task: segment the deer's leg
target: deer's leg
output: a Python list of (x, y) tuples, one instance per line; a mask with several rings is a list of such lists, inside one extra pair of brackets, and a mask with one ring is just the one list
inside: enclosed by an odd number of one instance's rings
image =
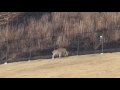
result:
[(59, 58), (61, 58), (61, 54), (59, 54)]
[(55, 55), (53, 53), (52, 58), (53, 60)]

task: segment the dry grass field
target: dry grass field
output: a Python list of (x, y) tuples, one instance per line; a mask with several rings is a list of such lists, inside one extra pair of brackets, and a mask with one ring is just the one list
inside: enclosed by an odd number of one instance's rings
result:
[(120, 53), (118, 52), (114, 53), (107, 53), (100, 55), (102, 54), (96, 54), (82, 55), (76, 56), (64, 57), (60, 59), (57, 58), (53, 60), (54, 59), (50, 59), (42, 60), (41, 59), (30, 61), (31, 62), (25, 61), (19, 62), (9, 63), (5, 65), (6, 64), (1, 64), (0, 67), (0, 78), (120, 78)]

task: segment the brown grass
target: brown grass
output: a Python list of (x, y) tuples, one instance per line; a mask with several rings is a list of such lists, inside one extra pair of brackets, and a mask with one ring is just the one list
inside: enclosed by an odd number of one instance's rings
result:
[(120, 53), (118, 52), (116, 53), (107, 53), (102, 55), (100, 54), (82, 55), (78, 56), (74, 56), (66, 57), (59, 59), (57, 58), (53, 60), (52, 59), (40, 60), (40, 59), (29, 62), (27, 61), (11, 63), (0, 65), (0, 78), (119, 78), (120, 76)]
[[(21, 54), (23, 54), (23, 52), (31, 51), (33, 52), (39, 50), (43, 51), (42, 50), (50, 48), (53, 49), (54, 47), (53, 43), (52, 36), (55, 35), (55, 48), (60, 47), (72, 48), (70, 46), (77, 47), (75, 46), (78, 40), (76, 38), (79, 36), (82, 42), (86, 41), (85, 38), (89, 38), (89, 42), (88, 44), (84, 46), (89, 46), (92, 42), (94, 46), (90, 46), (91, 48), (94, 47), (94, 49), (98, 49), (100, 47), (99, 43), (100, 45), (99, 39), (102, 34), (105, 39), (105, 43), (111, 43), (118, 42), (119, 44), (120, 36), (120, 12), (72, 12), (1, 12), (0, 15), (0, 48), (4, 53), (9, 52), (9, 54), (7, 58), (10, 58), (12, 52), (16, 54), (16, 58)], [(19, 50), (19, 54), (15, 53), (14, 50), (16, 50), (16, 47), (18, 52)], [(4, 60), (5, 58), (0, 57), (0, 60)], [(82, 47), (82, 43), (78, 46)], [(87, 32), (93, 32), (91, 33), (85, 33)]]

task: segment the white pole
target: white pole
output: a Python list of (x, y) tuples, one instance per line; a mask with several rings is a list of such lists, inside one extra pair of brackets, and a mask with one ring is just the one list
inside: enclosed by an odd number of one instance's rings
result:
[(102, 50), (101, 54), (103, 54), (103, 36), (100, 36), (100, 41), (102, 44)]

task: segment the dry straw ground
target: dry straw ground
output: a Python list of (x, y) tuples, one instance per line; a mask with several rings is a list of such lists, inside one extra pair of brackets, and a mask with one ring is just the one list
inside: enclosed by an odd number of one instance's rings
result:
[(100, 54), (96, 54), (84, 55), (76, 56), (64, 57), (60, 59), (56, 58), (58, 59), (51, 60), (53, 59), (39, 60), (41, 59), (31, 61), (31, 62), (26, 61), (11, 63), (6, 64), (8, 65), (2, 64), (0, 66), (0, 78), (120, 78), (120, 53), (118, 52), (114, 53), (106, 53), (102, 55)]

